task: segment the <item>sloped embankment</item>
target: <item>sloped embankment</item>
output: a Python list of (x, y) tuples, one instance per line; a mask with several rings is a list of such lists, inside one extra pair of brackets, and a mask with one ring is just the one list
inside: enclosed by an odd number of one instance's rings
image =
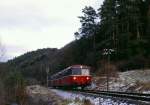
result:
[(26, 88), (28, 96), (30, 97), (28, 98), (29, 100), (30, 105), (65, 105), (64, 101), (65, 103), (65, 101), (60, 97), (54, 93), (55, 92), (50, 91), (50, 89), (37, 85), (32, 85), (34, 86), (29, 86)]
[[(118, 75), (118, 77), (109, 77), (109, 90), (114, 91), (122, 91), (137, 92), (146, 93), (150, 93), (150, 70), (131, 70), (129, 71), (123, 72), (119, 72)], [(96, 85), (96, 89), (101, 90), (106, 90), (107, 83), (107, 79), (104, 75), (103, 77), (94, 77), (94, 82)]]

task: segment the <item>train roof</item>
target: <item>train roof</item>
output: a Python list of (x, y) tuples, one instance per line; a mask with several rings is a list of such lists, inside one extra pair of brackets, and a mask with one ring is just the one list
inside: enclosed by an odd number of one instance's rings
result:
[(82, 65), (73, 65), (71, 66), (70, 66), (64, 69), (59, 72), (58, 72), (53, 75), (52, 74), (52, 78), (54, 76), (56, 76), (62, 73), (71, 68), (90, 68), (90, 66)]
[(91, 68), (89, 66), (83, 65), (73, 65), (68, 68)]

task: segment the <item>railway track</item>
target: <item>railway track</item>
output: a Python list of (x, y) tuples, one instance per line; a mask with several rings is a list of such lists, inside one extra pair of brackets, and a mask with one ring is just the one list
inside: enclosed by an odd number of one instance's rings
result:
[(75, 90), (77, 91), (86, 93), (98, 95), (102, 95), (116, 97), (122, 98), (135, 100), (142, 101), (150, 102), (150, 94), (135, 93), (124, 92), (120, 92), (108, 91), (103, 91), (89, 90)]

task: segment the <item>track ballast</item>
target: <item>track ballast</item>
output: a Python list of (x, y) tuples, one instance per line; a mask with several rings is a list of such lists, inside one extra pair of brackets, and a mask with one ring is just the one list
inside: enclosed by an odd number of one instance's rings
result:
[(121, 92), (109, 91), (105, 91), (91, 90), (76, 90), (74, 91), (82, 92), (95, 95), (102, 95), (116, 97), (122, 98), (135, 100), (142, 101), (150, 102), (150, 94), (137, 93), (125, 92)]

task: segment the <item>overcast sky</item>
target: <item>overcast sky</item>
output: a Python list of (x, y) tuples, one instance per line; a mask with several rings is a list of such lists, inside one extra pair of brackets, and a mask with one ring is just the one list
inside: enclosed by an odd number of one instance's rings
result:
[(51, 48), (60, 48), (71, 41), (74, 40), (74, 32), (77, 31), (80, 26), (80, 24), (79, 20), (76, 16), (81, 16), (82, 14), (81, 10), (87, 5), (88, 6), (92, 6), (95, 8), (97, 8), (102, 4), (103, 0), (0, 0), (0, 40), (3, 46), (1, 49), (2, 49), (5, 54), (1, 60), (5, 60), (10, 59), (16, 56), (18, 56), (28, 51), (36, 50), (37, 49), (50, 47)]

